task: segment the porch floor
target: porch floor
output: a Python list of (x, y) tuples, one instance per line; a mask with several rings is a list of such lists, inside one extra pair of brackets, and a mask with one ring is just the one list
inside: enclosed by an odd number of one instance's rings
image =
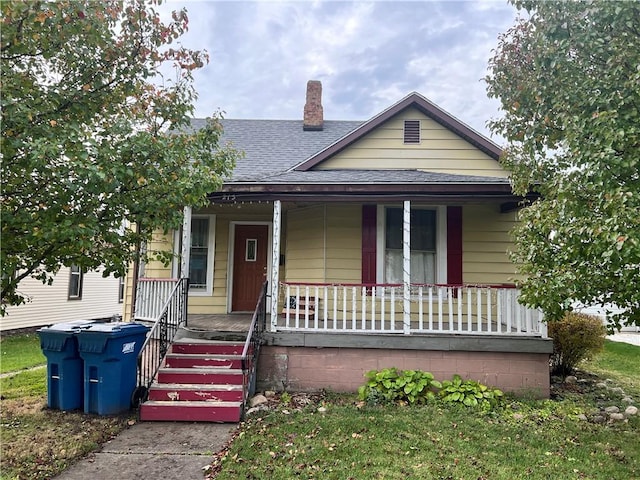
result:
[(187, 320), (187, 329), (191, 330), (209, 332), (248, 332), (252, 318), (253, 313), (232, 313), (230, 314), (189, 314)]

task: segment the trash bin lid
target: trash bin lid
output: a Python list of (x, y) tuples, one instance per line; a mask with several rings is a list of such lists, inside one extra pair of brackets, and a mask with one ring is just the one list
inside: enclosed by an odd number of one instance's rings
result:
[(81, 333), (86, 334), (100, 334), (106, 336), (112, 337), (127, 336), (145, 333), (150, 329), (145, 325), (132, 322), (113, 322), (111, 323), (96, 323), (86, 327), (87, 328), (82, 328)]
[(94, 321), (80, 320), (75, 320), (77, 321), (63, 322), (40, 328), (37, 332), (61, 332), (78, 333), (80, 329), (85, 328), (95, 323)]

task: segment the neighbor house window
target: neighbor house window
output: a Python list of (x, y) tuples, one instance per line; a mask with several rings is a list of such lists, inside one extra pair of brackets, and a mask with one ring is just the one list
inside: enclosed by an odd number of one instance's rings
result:
[[(411, 252), (410, 258), (411, 278), (411, 283), (423, 284), (436, 282), (436, 211), (424, 209), (411, 209), (411, 236), (410, 240)], [(387, 207), (385, 211), (385, 236), (384, 265), (385, 283), (403, 283), (403, 208)]]
[(69, 286), (68, 295), (68, 299), (73, 300), (78, 300), (82, 298), (83, 277), (83, 273), (81, 268), (76, 265), (72, 265), (70, 268)]
[(123, 303), (124, 299), (125, 287), (125, 281), (124, 277), (120, 277), (118, 280), (118, 301), (119, 303)]

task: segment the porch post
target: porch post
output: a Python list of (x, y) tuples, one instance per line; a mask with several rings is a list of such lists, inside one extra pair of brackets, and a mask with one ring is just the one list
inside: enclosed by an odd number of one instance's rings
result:
[(281, 224), (281, 201), (275, 200), (273, 205), (272, 254), (270, 286), (271, 302), (271, 331), (275, 331), (277, 326), (278, 308), (279, 280), (280, 248)]
[(406, 335), (410, 333), (410, 287), (411, 281), (410, 262), (411, 248), (410, 250), (411, 227), (410, 223), (411, 201), (404, 201), (403, 208), (403, 330)]
[(191, 234), (191, 223), (192, 207), (186, 205), (183, 210), (182, 242), (180, 271), (179, 273), (180, 277), (184, 278), (189, 276), (190, 258)]

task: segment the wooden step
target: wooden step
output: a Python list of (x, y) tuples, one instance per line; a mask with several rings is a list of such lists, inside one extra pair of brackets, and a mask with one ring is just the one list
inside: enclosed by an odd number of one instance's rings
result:
[(160, 368), (158, 372), (157, 379), (157, 383), (178, 383), (201, 384), (221, 384), (242, 385), (243, 377), (242, 371), (237, 369), (219, 368), (208, 367), (206, 368)]
[(220, 402), (186, 401), (175, 402), (173, 401), (147, 401), (140, 406), (140, 419), (143, 421), (167, 421), (220, 422), (239, 422), (241, 417), (242, 402)]
[(241, 355), (225, 355), (201, 354), (168, 353), (165, 358), (164, 366), (168, 368), (199, 368), (214, 367), (221, 368), (238, 369), (242, 368)]
[(201, 384), (167, 383), (155, 383), (150, 386), (148, 396), (148, 400), (155, 401), (171, 401), (175, 402), (192, 401), (203, 401), (207, 402), (216, 401), (241, 401), (243, 392), (242, 385), (235, 385), (221, 384), (217, 385)]
[(205, 341), (197, 342), (192, 339), (189, 341), (178, 341), (172, 344), (171, 353), (198, 354), (223, 355), (242, 355), (244, 344), (236, 342), (214, 341)]

